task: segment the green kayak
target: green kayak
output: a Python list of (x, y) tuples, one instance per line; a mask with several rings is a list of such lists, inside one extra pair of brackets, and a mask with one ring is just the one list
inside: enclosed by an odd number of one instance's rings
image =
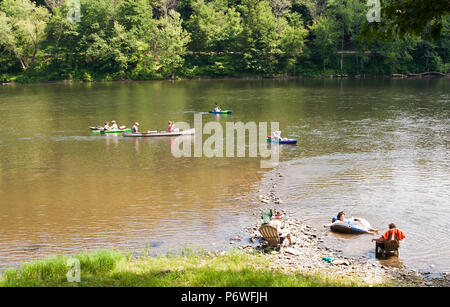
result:
[(101, 130), (92, 130), (92, 133), (95, 134), (103, 134), (107, 133), (108, 134), (112, 133), (116, 133), (131, 132), (131, 129), (125, 129), (121, 130), (109, 130), (105, 131)]
[(232, 112), (232, 110), (224, 110), (218, 111), (212, 110), (214, 111), (209, 111), (209, 113), (214, 114), (231, 114)]

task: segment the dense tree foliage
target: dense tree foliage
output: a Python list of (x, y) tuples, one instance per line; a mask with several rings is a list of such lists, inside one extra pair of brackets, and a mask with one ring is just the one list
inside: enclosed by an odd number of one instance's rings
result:
[(381, 14), (383, 17), (380, 22), (374, 23), (365, 22), (363, 29), (364, 34), (363, 37), (370, 41), (376, 38), (386, 41), (392, 39), (393, 36), (398, 35), (402, 38), (407, 34), (419, 36), (425, 28), (428, 28), (431, 37), (435, 40), (439, 40), (444, 24), (444, 20), (450, 13), (450, 2), (447, 0), (380, 0)]
[[(435, 0), (431, 6), (424, 0), (382, 0), (381, 21), (368, 23), (366, 15), (369, 9), (367, 0), (114, 0), (2, 0), (0, 4), (0, 81), (17, 80), (23, 82), (41, 80), (59, 80), (68, 79), (89, 81), (131, 79), (135, 80), (186, 77), (307, 75), (416, 73), (426, 71), (448, 72), (450, 64), (448, 1)], [(79, 19), (72, 18), (79, 3)]]

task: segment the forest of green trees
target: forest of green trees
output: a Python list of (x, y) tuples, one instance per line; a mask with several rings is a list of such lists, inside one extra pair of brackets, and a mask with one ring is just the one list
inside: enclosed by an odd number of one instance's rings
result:
[(0, 4), (0, 82), (16, 81), (23, 82), (70, 80), (84, 81), (169, 79), (175, 78), (225, 77), (315, 76), (340, 74), (355, 75), (376, 75), (396, 73), (416, 73), (428, 71), (448, 72), (450, 67), (450, 18), (446, 15), (435, 17), (439, 24), (426, 23), (415, 33), (393, 34), (388, 40), (366, 39), (361, 33), (367, 30), (367, 0), (43, 0), (39, 1), (21, 0), (2, 0)]

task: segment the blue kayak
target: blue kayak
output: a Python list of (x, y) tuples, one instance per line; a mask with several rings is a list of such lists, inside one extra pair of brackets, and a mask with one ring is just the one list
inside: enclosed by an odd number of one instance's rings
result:
[(297, 140), (295, 139), (289, 139), (283, 140), (275, 139), (270, 136), (269, 136), (267, 140), (269, 142), (284, 144), (296, 144), (297, 142)]

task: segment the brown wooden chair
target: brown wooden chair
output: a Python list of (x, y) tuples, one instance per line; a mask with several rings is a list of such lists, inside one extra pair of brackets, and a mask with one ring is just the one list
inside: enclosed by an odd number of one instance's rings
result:
[(393, 237), (392, 237), (388, 240), (386, 240), (382, 242), (376, 242), (376, 257), (380, 257), (380, 256), (384, 257), (388, 256), (393, 255), (397, 257), (399, 256), (399, 252), (398, 250), (400, 246), (400, 240), (397, 239)]
[(263, 237), (268, 243), (270, 245), (275, 246), (279, 246), (282, 242), (276, 228), (267, 224), (263, 224), (259, 229), (259, 231)]

